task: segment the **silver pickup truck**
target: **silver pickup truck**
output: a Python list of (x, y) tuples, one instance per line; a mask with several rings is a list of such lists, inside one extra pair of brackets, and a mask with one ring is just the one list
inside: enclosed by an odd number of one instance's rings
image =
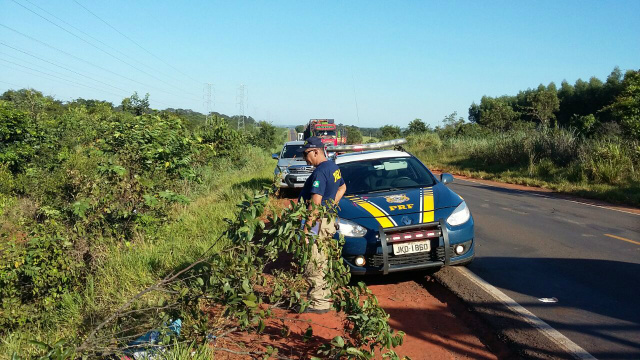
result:
[(303, 158), (301, 153), (296, 150), (304, 145), (304, 141), (290, 141), (285, 143), (280, 153), (273, 153), (271, 158), (279, 160), (273, 174), (280, 177), (280, 188), (302, 188), (305, 182), (314, 169), (314, 166), (309, 166)]

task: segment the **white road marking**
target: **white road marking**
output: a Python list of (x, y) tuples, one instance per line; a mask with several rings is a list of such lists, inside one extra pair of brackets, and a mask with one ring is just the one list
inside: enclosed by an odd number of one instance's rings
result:
[(566, 218), (560, 217), (555, 217), (555, 219), (567, 222), (572, 224), (579, 225), (583, 225), (585, 224), (575, 221)]
[(465, 267), (451, 267), (497, 299), (527, 322), (539, 330), (543, 335), (577, 359), (597, 359), (585, 350), (529, 311), (501, 291), (485, 281)]
[(503, 207), (501, 207), (501, 209), (507, 211), (515, 213), (522, 215), (526, 215), (529, 213), (524, 212), (509, 208)]
[[(579, 201), (566, 199), (534, 193), (528, 191), (515, 189), (509, 189), (517, 192), (530, 194), (530, 195), (544, 198), (562, 200), (569, 202), (590, 206), (620, 212), (633, 215), (640, 216), (640, 214), (627, 211), (615, 208), (593, 204), (583, 202)], [(500, 188), (502, 187), (490, 184), (481, 183), (476, 181), (463, 179), (457, 179), (460, 181), (464, 181), (474, 183), (481, 185), (495, 187)]]

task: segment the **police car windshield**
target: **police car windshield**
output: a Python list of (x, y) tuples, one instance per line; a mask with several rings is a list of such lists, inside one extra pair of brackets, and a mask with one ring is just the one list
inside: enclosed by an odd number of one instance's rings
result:
[(297, 150), (303, 146), (302, 144), (298, 145), (285, 145), (285, 146), (283, 150), (281, 158), (292, 158), (296, 157), (302, 159), (302, 153), (298, 153)]
[(420, 161), (413, 157), (401, 157), (399, 158), (377, 159), (358, 161), (340, 164), (339, 166), (347, 188), (346, 194), (357, 194), (386, 191), (390, 190), (434, 186), (435, 180)]

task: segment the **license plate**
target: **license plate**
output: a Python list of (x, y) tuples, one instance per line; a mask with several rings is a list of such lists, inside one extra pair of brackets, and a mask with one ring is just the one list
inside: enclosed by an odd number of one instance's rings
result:
[(430, 251), (430, 240), (425, 240), (423, 241), (418, 241), (402, 243), (393, 244), (394, 255), (401, 255), (422, 252), (426, 252)]
[(305, 181), (307, 180), (309, 176), (308, 175), (306, 176), (297, 176), (296, 179), (298, 181)]

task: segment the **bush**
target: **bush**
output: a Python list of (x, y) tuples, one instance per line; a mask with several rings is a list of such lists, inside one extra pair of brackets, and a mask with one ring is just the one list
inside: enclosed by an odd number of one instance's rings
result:
[(265, 121), (261, 121), (258, 123), (258, 127), (257, 131), (251, 137), (251, 144), (261, 148), (269, 151), (278, 145), (278, 132), (277, 128), (270, 123)]
[(17, 110), (13, 104), (0, 100), (0, 163), (6, 164), (14, 172), (21, 171), (26, 163), (35, 155), (38, 142), (38, 133), (33, 120), (27, 112)]
[(408, 147), (412, 149), (412, 151), (419, 153), (420, 152), (437, 152), (442, 148), (443, 144), (438, 134), (436, 133), (424, 132), (417, 134), (413, 134), (407, 137)]
[(530, 149), (530, 153), (534, 154), (535, 158), (540, 159), (549, 159), (556, 165), (561, 166), (565, 166), (577, 158), (578, 151), (579, 139), (573, 132), (561, 129), (553, 129), (543, 128), (535, 132), (527, 140), (527, 145)]
[(591, 141), (583, 145), (580, 150), (580, 157), (583, 164), (590, 179), (599, 182), (611, 184), (619, 184), (624, 180), (633, 177), (634, 164), (629, 149), (625, 148), (622, 142), (607, 139), (605, 140), (599, 140)]
[(231, 128), (226, 121), (218, 117), (212, 117), (211, 124), (201, 129), (196, 133), (196, 137), (200, 142), (206, 156), (208, 158), (216, 156), (230, 156), (235, 155), (246, 142), (246, 138), (242, 134)]
[(523, 132), (509, 132), (500, 134), (487, 138), (485, 142), (476, 142), (476, 146), (471, 147), (471, 156), (479, 160), (487, 165), (524, 165), (528, 163), (530, 154), (525, 146), (526, 134)]
[[(35, 321), (44, 314), (41, 312), (55, 309), (57, 300), (76, 283), (80, 263), (68, 254), (73, 244), (63, 234), (46, 230), (41, 224), (36, 231), (29, 234), (19, 232), (9, 233), (0, 231), (0, 251), (3, 255), (0, 259), (0, 297), (3, 301), (0, 305), (0, 334), (16, 326)], [(59, 226), (54, 226), (61, 230)]]
[[(88, 108), (79, 101), (67, 106), (46, 107), (56, 103), (37, 94), (30, 101), (39, 101), (48, 106), (36, 106), (37, 113), (21, 110), (15, 103), (0, 100), (0, 212), (0, 302), (0, 334), (27, 322), (40, 322), (48, 310), (53, 308), (62, 294), (69, 293), (81, 285), (80, 281), (99, 263), (104, 248), (118, 243), (135, 241), (140, 233), (165, 223), (174, 204), (189, 202), (188, 198), (180, 193), (190, 181), (196, 181), (197, 167), (231, 155), (241, 157), (247, 147), (243, 136), (218, 119), (212, 124), (192, 131), (186, 128), (181, 117), (168, 111), (157, 115), (144, 114), (139, 116), (114, 110), (109, 104), (95, 103)], [(261, 140), (267, 141), (264, 133), (269, 126), (262, 126)], [(231, 166), (241, 162), (231, 161)]]

